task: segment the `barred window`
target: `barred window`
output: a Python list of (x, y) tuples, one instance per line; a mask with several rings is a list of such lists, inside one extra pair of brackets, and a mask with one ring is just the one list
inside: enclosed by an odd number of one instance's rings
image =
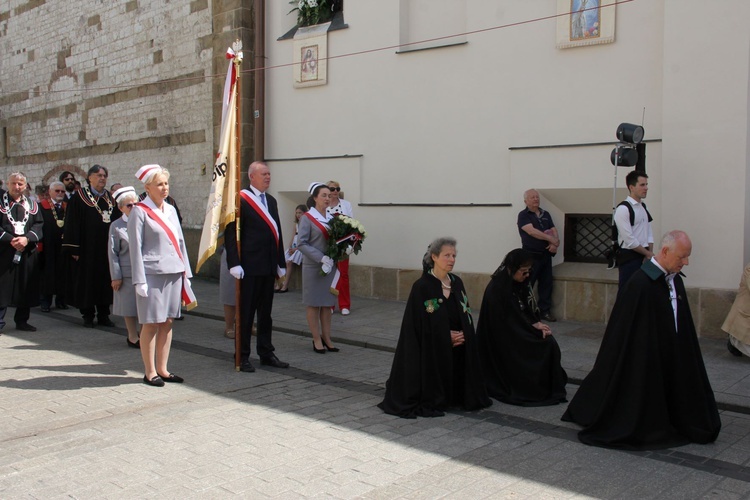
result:
[(611, 244), (611, 226), (612, 216), (608, 214), (567, 214), (565, 220), (565, 232), (564, 255), (565, 261), (573, 262), (607, 263), (605, 254)]

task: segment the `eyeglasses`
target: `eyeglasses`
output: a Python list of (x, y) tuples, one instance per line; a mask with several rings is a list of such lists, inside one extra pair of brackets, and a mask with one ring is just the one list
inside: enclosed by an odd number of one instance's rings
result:
[(66, 177), (68, 178), (64, 178), (63, 181), (72, 181), (75, 179), (72, 177)]
[(56, 189), (52, 191), (55, 191), (53, 192), (60, 193), (65, 193), (65, 190), (63, 189)]
[(124, 205), (128, 208), (132, 208), (134, 205), (134, 203), (131, 203)]
[(333, 192), (338, 192), (342, 189), (339, 187), (329, 187), (329, 190)]

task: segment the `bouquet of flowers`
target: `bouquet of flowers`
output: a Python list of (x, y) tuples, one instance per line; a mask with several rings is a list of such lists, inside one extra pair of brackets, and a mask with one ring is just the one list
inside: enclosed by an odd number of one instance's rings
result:
[(309, 26), (329, 22), (332, 18), (336, 2), (333, 0), (291, 0), (290, 5), (296, 5), (289, 13), (297, 11), (297, 23), (299, 27)]
[(346, 259), (351, 254), (358, 254), (362, 247), (362, 243), (366, 236), (366, 231), (359, 221), (350, 217), (340, 214), (338, 214), (328, 221), (329, 229), (328, 247), (325, 254), (335, 262)]

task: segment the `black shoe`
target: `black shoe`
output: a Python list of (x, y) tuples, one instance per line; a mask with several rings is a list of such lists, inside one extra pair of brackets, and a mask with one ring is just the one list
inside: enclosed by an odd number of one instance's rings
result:
[(319, 349), (315, 347), (314, 340), (313, 343), (313, 349), (315, 353), (321, 354), (325, 354), (326, 351), (325, 348), (323, 348)]
[(97, 322), (99, 326), (114, 327), (117, 325), (108, 317), (106, 318), (100, 319), (99, 318)]
[(277, 368), (287, 368), (290, 366), (289, 363), (283, 362), (277, 358), (275, 354), (270, 354), (269, 356), (263, 357), (260, 359), (261, 365), (270, 366)]
[(83, 323), (84, 327), (89, 328), (94, 328), (94, 324), (93, 319), (84, 318), (83, 321)]
[(183, 383), (184, 379), (172, 373), (171, 372), (168, 376), (164, 376), (160, 375), (159, 376), (164, 382), (171, 383)]
[(41, 306), (41, 312), (43, 312), (47, 313), (51, 311), (51, 310), (49, 306)]
[(20, 323), (16, 324), (16, 329), (20, 331), (34, 332), (37, 331), (37, 328), (25, 322), (24, 323)]
[(70, 307), (65, 304), (57, 304), (56, 307), (58, 309), (65, 310), (70, 309), (68, 308)]
[(180, 320), (180, 321), (185, 319), (185, 316), (183, 315), (180, 316), (173, 319), (176, 320)]
[(251, 373), (255, 372), (255, 367), (251, 364), (249, 360), (245, 360), (241, 362), (240, 369), (241, 372)]
[(742, 357), (743, 353), (735, 347), (734, 347), (729, 339), (727, 341), (727, 348), (730, 353), (734, 356), (738, 357)]
[(556, 322), (557, 318), (550, 312), (546, 312), (541, 315), (541, 319), (545, 321), (552, 322)]
[(128, 339), (126, 339), (128, 347), (138, 349), (140, 348), (140, 341), (138, 340), (134, 343), (132, 342)]
[(148, 385), (158, 387), (163, 387), (165, 384), (163, 379), (157, 375), (150, 379), (149, 379), (144, 374), (143, 382)]
[(322, 341), (324, 346), (328, 351), (333, 352), (338, 352), (341, 350), (338, 348), (329, 346), (325, 341)]

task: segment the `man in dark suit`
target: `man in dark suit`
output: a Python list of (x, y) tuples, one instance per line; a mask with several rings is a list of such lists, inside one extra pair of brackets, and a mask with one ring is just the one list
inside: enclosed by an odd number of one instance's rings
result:
[(285, 276), (284, 248), (276, 199), (266, 192), (270, 184), (271, 175), (268, 166), (262, 162), (253, 162), (249, 168), (248, 174), (250, 181), (250, 187), (240, 192), (241, 200), (240, 253), (237, 248), (235, 221), (228, 224), (225, 231), (225, 248), (229, 270), (233, 277), (241, 280), (241, 362), (240, 369), (244, 372), (254, 372), (255, 369), (249, 360), (251, 349), (251, 332), (254, 319), (257, 311), (257, 343), (256, 348), (262, 364), (279, 368), (288, 368), (289, 364), (281, 361), (276, 357), (271, 339), (272, 335), (272, 321), (271, 317), (275, 279)]

